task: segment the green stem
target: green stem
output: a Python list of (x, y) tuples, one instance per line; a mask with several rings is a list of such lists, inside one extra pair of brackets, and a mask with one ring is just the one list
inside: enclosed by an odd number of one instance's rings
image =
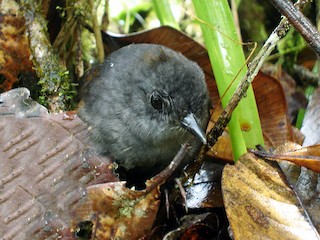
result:
[(97, 6), (95, 6), (94, 0), (89, 0), (90, 5), (91, 9), (91, 13), (93, 28), (96, 42), (98, 57), (99, 63), (102, 63), (104, 60), (104, 50), (102, 38), (101, 34), (101, 30), (98, 22), (97, 15)]
[(170, 26), (176, 29), (180, 29), (179, 26), (175, 20), (171, 10), (169, 1), (167, 0), (153, 0), (154, 10), (155, 8), (156, 13), (161, 24), (161, 25), (165, 25)]
[[(229, 6), (227, 0), (208, 0), (204, 1), (198, 0), (193, 0), (193, 4), (198, 18), (202, 21), (201, 26), (204, 38), (215, 77), (218, 88), (219, 94), (222, 98), (222, 106), (225, 107), (231, 98), (240, 81), (246, 73), (247, 69), (241, 43), (239, 42)], [(247, 90), (247, 97), (241, 100), (238, 106), (233, 113), (230, 121), (228, 125), (235, 160), (245, 153), (247, 147), (253, 148), (258, 144), (264, 145), (263, 137), (258, 112), (252, 87)]]

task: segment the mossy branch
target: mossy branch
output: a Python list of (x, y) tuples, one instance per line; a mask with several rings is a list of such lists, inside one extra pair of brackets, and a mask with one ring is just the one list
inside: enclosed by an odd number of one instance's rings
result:
[(34, 1), (22, 0), (20, 3), (22, 7), (23, 14), (26, 20), (26, 24), (29, 43), (32, 55), (32, 59), (36, 73), (39, 78), (39, 84), (41, 87), (39, 101), (52, 112), (58, 112), (62, 110), (67, 110), (71, 108), (72, 99), (75, 95), (74, 86), (71, 81), (68, 73), (65, 67), (60, 65), (58, 57), (54, 52), (50, 43), (47, 33), (47, 23)]

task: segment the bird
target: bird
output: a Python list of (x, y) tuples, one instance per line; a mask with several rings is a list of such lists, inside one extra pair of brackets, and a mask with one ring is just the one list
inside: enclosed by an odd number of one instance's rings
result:
[(121, 169), (132, 174), (133, 179), (143, 176), (143, 180), (151, 177), (162, 170), (171, 162), (183, 143), (190, 142), (189, 158), (194, 157), (198, 152), (202, 144), (206, 144), (205, 130), (209, 120), (209, 111), (211, 104), (203, 72), (197, 63), (190, 60), (180, 53), (161, 45), (153, 44), (131, 44), (117, 50), (109, 55), (104, 62), (95, 67), (84, 76), (84, 84), (81, 91), (81, 106), (78, 114), (81, 119), (88, 124), (92, 140), (97, 151), (101, 154), (109, 157), (118, 164)]

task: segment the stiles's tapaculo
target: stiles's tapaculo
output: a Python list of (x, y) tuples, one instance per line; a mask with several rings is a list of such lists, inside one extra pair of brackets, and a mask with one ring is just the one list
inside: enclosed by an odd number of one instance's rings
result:
[(148, 44), (133, 44), (122, 48), (111, 54), (105, 61), (94, 70), (96, 76), (84, 87), (82, 97), (83, 105), (79, 112), (80, 117), (92, 127), (93, 139), (98, 151), (109, 156), (121, 166), (127, 170), (138, 169), (139, 174), (145, 174), (149, 177), (165, 168), (175, 156), (181, 145), (187, 141), (191, 143), (191, 155), (195, 154), (199, 149), (201, 142), (206, 143), (206, 138), (204, 132), (209, 119), (209, 110), (210, 102), (203, 72), (197, 64), (189, 60), (181, 54), (160, 45)]

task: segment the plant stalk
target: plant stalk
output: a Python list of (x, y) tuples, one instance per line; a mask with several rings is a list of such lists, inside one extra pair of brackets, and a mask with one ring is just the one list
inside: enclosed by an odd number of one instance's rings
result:
[[(197, 0), (193, 0), (193, 4), (196, 12), (196, 16), (200, 19), (202, 31), (215, 77), (221, 99), (222, 105), (225, 109), (241, 79), (244, 77), (247, 71), (246, 62), (242, 48), (242, 44), (239, 42), (232, 16), (227, 0), (209, 0), (205, 1)], [(252, 87), (250, 86), (246, 94), (246, 97), (241, 100), (238, 106), (233, 112), (228, 126), (235, 160), (247, 151), (247, 147), (254, 148), (257, 144), (264, 145), (264, 143), (259, 116)]]
[(170, 26), (176, 29), (180, 29), (180, 28), (177, 22), (176, 22), (171, 10), (169, 1), (167, 0), (153, 0), (153, 5), (161, 25), (165, 25)]

